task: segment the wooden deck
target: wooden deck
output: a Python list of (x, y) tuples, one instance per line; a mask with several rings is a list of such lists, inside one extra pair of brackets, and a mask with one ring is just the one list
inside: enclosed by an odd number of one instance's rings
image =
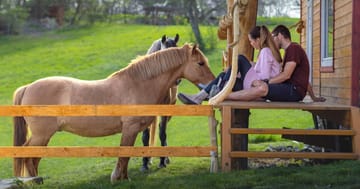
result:
[[(235, 169), (240, 169), (247, 168), (247, 158), (263, 158), (267, 157), (296, 158), (313, 158), (336, 159), (358, 159), (360, 154), (360, 136), (356, 135), (360, 130), (360, 108), (345, 105), (320, 102), (316, 103), (290, 102), (265, 102), (255, 101), (251, 102), (235, 101), (224, 101), (215, 107), (220, 108), (222, 117), (221, 138), (221, 154), (222, 170), (226, 172)], [(327, 137), (344, 136), (352, 138), (352, 152), (321, 153), (302, 153), (262, 152), (248, 152), (248, 134), (275, 134), (304, 136), (315, 137), (319, 141), (321, 137)], [(308, 111), (337, 125), (341, 125), (344, 129), (322, 129), (324, 130), (314, 129), (309, 130), (301, 129), (265, 129), (261, 128), (253, 129), (249, 123), (250, 109), (296, 109)]]

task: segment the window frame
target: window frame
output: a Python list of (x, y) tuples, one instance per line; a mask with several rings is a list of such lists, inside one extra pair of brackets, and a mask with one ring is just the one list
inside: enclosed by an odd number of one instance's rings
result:
[[(334, 53), (334, 49), (333, 45), (329, 47), (328, 41), (329, 43), (329, 29), (328, 31), (329, 25), (329, 1), (333, 1), (332, 2), (333, 7), (334, 5), (334, 1), (332, 0), (321, 0), (321, 34), (326, 34), (324, 35), (320, 35), (321, 37), (321, 50), (320, 48), (321, 53), (320, 72), (334, 72), (334, 63), (333, 59)], [(329, 48), (332, 48), (333, 52), (333, 53), (332, 57), (328, 57), (328, 52)], [(332, 26), (334, 29), (334, 21), (332, 22), (333, 26)], [(334, 7), (331, 9), (334, 11)], [(332, 18), (334, 19), (334, 15)], [(333, 33), (334, 35), (334, 30)]]

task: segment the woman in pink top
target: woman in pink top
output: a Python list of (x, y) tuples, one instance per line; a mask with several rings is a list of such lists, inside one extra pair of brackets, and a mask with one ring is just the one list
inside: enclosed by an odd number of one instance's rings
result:
[[(232, 91), (236, 91), (244, 89), (249, 88), (253, 85), (253, 81), (258, 80), (263, 80), (265, 81), (279, 74), (281, 70), (281, 63), (282, 61), (280, 53), (274, 42), (271, 34), (266, 26), (255, 26), (248, 35), (249, 40), (251, 45), (255, 48), (260, 50), (257, 60), (256, 64), (252, 65), (245, 56), (241, 55), (238, 56), (238, 73), (235, 84)], [(201, 104), (204, 99), (208, 98), (210, 93), (213, 89), (217, 87), (221, 90), (226, 82), (230, 79), (231, 68), (226, 71), (219, 74), (217, 78), (211, 82), (203, 89), (197, 94), (193, 95), (188, 95), (181, 93), (178, 94), (178, 98), (185, 104)]]
[(250, 68), (246, 74), (244, 80), (243, 88), (246, 89), (251, 87), (253, 81), (258, 80), (269, 80), (269, 79), (274, 77), (280, 73), (281, 69), (281, 65), (273, 56), (270, 48), (269, 47), (265, 47), (264, 49), (263, 47), (259, 53), (258, 59), (255, 65)]

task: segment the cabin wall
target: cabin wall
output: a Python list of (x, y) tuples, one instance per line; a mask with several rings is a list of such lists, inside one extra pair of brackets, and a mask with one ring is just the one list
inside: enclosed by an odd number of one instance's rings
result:
[[(352, 17), (353, 4), (352, 0), (334, 0), (334, 38), (333, 45), (334, 51), (333, 60), (334, 68), (333, 72), (325, 72), (321, 71), (321, 53), (320, 49), (321, 45), (321, 16), (321, 5), (320, 0), (313, 0), (313, 15), (312, 24), (313, 28), (312, 39), (312, 77), (312, 82), (315, 94), (326, 97), (328, 102), (332, 102), (349, 105), (351, 104), (352, 86)], [(307, 4), (308, 0), (301, 0), (301, 18), (305, 23), (305, 28), (307, 27), (309, 21), (307, 19)], [(301, 45), (306, 48), (306, 30), (304, 28), (301, 38)]]

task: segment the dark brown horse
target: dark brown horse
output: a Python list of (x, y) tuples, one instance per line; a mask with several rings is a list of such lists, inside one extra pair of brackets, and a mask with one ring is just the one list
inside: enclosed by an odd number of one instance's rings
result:
[[(14, 94), (13, 105), (88, 105), (125, 104), (158, 104), (163, 103), (170, 89), (178, 79), (184, 78), (196, 85), (200, 83), (207, 83), (215, 78), (210, 70), (207, 59), (203, 54), (196, 46), (185, 45), (182, 47), (171, 48), (145, 56), (139, 57), (126, 67), (101, 80), (88, 81), (65, 77), (49, 77), (41, 79), (17, 89)], [(58, 131), (67, 131), (81, 136), (92, 137), (106, 136), (118, 133), (122, 133), (120, 146), (133, 146), (138, 133), (148, 127), (155, 117), (151, 116), (139, 117), (141, 116), (131, 116), (97, 117), (14, 117), (14, 146), (46, 146), (53, 135)], [(14, 161), (14, 172), (15, 176), (37, 176), (40, 158), (16, 158)], [(129, 158), (119, 158), (111, 175), (111, 182), (128, 178), (127, 171)], [(27, 130), (31, 130), (31, 136), (27, 137)]]

